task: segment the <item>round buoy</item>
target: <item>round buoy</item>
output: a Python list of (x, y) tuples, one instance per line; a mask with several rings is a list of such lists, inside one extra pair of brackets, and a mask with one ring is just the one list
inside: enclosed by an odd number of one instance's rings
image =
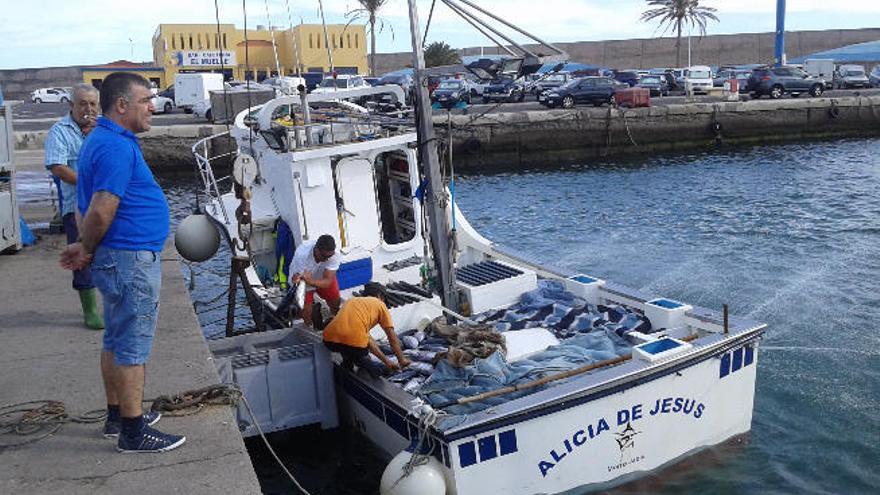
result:
[(410, 474), (405, 476), (404, 469), (413, 454), (407, 451), (400, 451), (390, 462), (386, 467), (380, 480), (380, 495), (446, 495), (446, 486), (442, 465), (433, 457), (428, 457), (425, 463), (415, 466)]
[(188, 261), (197, 262), (205, 261), (213, 256), (219, 248), (220, 237), (216, 228), (206, 215), (200, 214), (193, 214), (184, 219), (178, 226), (175, 233), (175, 247), (182, 257)]

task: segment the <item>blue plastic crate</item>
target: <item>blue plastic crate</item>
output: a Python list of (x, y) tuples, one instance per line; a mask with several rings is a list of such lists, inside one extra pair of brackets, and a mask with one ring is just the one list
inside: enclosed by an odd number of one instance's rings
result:
[(370, 257), (341, 264), (337, 273), (337, 280), (339, 285), (339, 289), (341, 290), (362, 285), (368, 282), (372, 279), (372, 261)]

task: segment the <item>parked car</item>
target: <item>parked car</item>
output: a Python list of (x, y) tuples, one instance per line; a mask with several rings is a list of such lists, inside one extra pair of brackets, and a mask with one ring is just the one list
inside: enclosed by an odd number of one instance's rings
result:
[(158, 94), (153, 97), (151, 101), (155, 109), (154, 113), (160, 113), (167, 114), (172, 112), (174, 107), (173, 100), (163, 96), (159, 96)]
[(833, 78), (834, 87), (841, 89), (858, 88), (863, 88), (870, 87), (870, 82), (866, 74), (865, 68), (860, 65), (840, 65), (834, 73)]
[(154, 108), (154, 113), (161, 113), (166, 114), (171, 113), (174, 107), (174, 103), (173, 99), (161, 95), (156, 88), (152, 88), (153, 95), (153, 99), (152, 97), (151, 102)]
[(394, 84), (400, 86), (404, 93), (405, 99), (407, 104), (412, 104), (414, 85), (414, 80), (412, 75), (407, 73), (397, 73), (395, 74), (386, 74), (379, 78), (377, 85), (389, 85)]
[(460, 102), (470, 103), (471, 99), (470, 87), (467, 81), (463, 79), (448, 79), (441, 82), (431, 95), (431, 100), (445, 107), (450, 107)]
[(53, 103), (58, 102), (65, 103), (69, 102), (71, 98), (69, 92), (65, 88), (55, 87), (53, 88), (41, 88), (34, 90), (31, 94), (30, 98), (33, 103), (44, 103), (42, 102)]
[(158, 95), (164, 97), (168, 98), (172, 100), (172, 102), (174, 101), (174, 97), (175, 89), (174, 85), (172, 84), (162, 91), (159, 92)]
[(320, 85), (324, 78), (324, 74), (321, 72), (306, 72), (299, 75), (304, 78), (306, 82), (307, 90), (310, 92), (317, 88)]
[(481, 101), (485, 104), (495, 101), (520, 102), (524, 100), (525, 94), (525, 89), (522, 82), (508, 77), (497, 79), (485, 87)]
[(763, 67), (754, 69), (748, 81), (748, 92), (754, 98), (759, 98), (764, 95), (768, 95), (771, 99), (777, 99), (788, 93), (795, 97), (803, 93), (808, 93), (816, 98), (825, 91), (825, 81), (814, 77), (802, 70), (788, 66), (781, 67)]
[(538, 95), (544, 91), (557, 88), (569, 82), (575, 78), (571, 73), (565, 72), (558, 72), (540, 78), (536, 80), (531, 87), (531, 93)]
[(608, 77), (586, 77), (575, 79), (564, 85), (554, 89), (545, 91), (539, 95), (538, 102), (550, 108), (560, 106), (564, 108), (570, 108), (579, 103), (591, 104), (598, 106), (605, 104), (613, 105), (615, 101), (615, 92), (621, 89), (628, 88), (627, 84)]
[(264, 86), (268, 86), (273, 88), (279, 96), (284, 95), (296, 96), (299, 95), (299, 86), (307, 87), (306, 81), (303, 77), (289, 76), (277, 76), (264, 79), (260, 84)]
[(694, 93), (707, 93), (713, 86), (713, 81), (711, 68), (707, 66), (701, 66), (692, 66), (687, 69), (685, 75), (685, 90)]
[(635, 71), (616, 71), (614, 74), (614, 79), (619, 82), (626, 83), (629, 87), (633, 87), (638, 84), (639, 78), (639, 74)]
[(873, 69), (869, 75), (869, 82), (871, 86), (876, 88), (880, 88), (880, 63), (873, 68)]
[(736, 79), (738, 82), (738, 92), (743, 93), (747, 92), (748, 81), (751, 71), (746, 69), (721, 69), (713, 78), (713, 87), (724, 87), (726, 82), (732, 79)]
[(649, 90), (651, 96), (668, 96), (670, 88), (667, 80), (664, 74), (650, 74), (641, 77), (636, 87), (645, 88)]
[(340, 90), (345, 90), (370, 87), (369, 83), (367, 83), (361, 75), (338, 74), (335, 78), (331, 77), (325, 78), (317, 88), (312, 92), (319, 94), (332, 92)]

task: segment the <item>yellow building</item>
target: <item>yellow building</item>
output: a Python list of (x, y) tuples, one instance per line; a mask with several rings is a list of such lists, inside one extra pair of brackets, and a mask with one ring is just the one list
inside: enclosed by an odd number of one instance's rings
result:
[(366, 74), (368, 67), (364, 25), (328, 25), (326, 39), (322, 25), (299, 25), (291, 29), (274, 29), (274, 47), (273, 42), (273, 31), (260, 26), (256, 29), (240, 30), (232, 24), (221, 24), (218, 31), (217, 24), (161, 24), (154, 33), (153, 42), (154, 67), (163, 69), (162, 87), (172, 84), (177, 73), (184, 72), (224, 72), (227, 78), (244, 80), (248, 77), (258, 81), (275, 74), (293, 75), (299, 72), (329, 72), (331, 68), (327, 47), (330, 43), (334, 70), (340, 73)]
[(173, 83), (173, 79), (170, 80), (166, 78), (164, 69), (154, 66), (150, 64), (130, 62), (125, 60), (120, 60), (111, 63), (95, 66), (81, 67), (83, 82), (90, 84), (99, 89), (104, 79), (110, 74), (114, 72), (130, 72), (138, 74), (147, 79), (157, 87), (161, 89)]

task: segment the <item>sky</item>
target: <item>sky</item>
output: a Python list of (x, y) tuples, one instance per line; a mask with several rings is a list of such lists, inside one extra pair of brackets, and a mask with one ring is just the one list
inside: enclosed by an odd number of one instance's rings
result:
[[(136, 2), (125, 0), (1, 0), (4, 20), (0, 25), (0, 69), (101, 64), (121, 59), (152, 61), (151, 39), (159, 23), (215, 23), (214, 0), (153, 0)], [(562, 42), (655, 37), (664, 34), (655, 23), (644, 23), (638, 18), (647, 7), (645, 0), (468, 0), (547, 42)], [(853, 29), (880, 26), (880, 0), (787, 0), (786, 30)], [(243, 26), (245, 3), (249, 27), (270, 24), (281, 27), (299, 23), (321, 23), (317, 0), (217, 0), (220, 22)], [(708, 34), (726, 34), (774, 31), (776, 2), (772, 0), (702, 0), (703, 5), (718, 8), (719, 22), (708, 25)], [(444, 41), (454, 48), (493, 44), (438, 0), (427, 38), (428, 42)], [(379, 13), (384, 29), (377, 29), (377, 51), (381, 53), (411, 50), (406, 0), (389, 0)], [(356, 0), (322, 0), (327, 23), (346, 23), (346, 14), (359, 6)], [(417, 0), (423, 31), (432, 0)], [(523, 37), (513, 36), (514, 40), (525, 41)]]

